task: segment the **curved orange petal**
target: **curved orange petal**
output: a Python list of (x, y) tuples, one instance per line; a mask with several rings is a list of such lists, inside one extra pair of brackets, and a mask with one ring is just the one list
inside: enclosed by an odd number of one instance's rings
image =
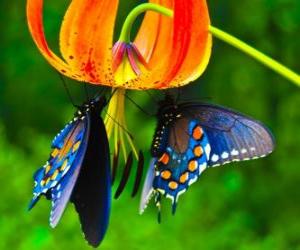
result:
[(65, 15), (60, 34), (60, 46), (62, 54), (66, 61), (77, 71), (81, 72), (81, 73), (87, 82), (112, 86), (114, 83), (112, 68), (112, 47), (114, 26), (119, 2), (118, 0), (73, 0), (70, 5)]
[(64, 61), (54, 54), (52, 50), (49, 47), (46, 40), (43, 25), (43, 0), (27, 0), (27, 18), (30, 31), (34, 41), (42, 54), (47, 60), (50, 64), (60, 72), (70, 77), (80, 80), (81, 77), (71, 70), (71, 69)]
[(136, 45), (149, 64), (150, 71), (146, 72), (136, 81), (144, 88), (163, 88), (174, 87), (186, 84), (200, 76), (208, 64), (211, 48), (211, 37), (208, 30), (210, 22), (207, 5), (205, 0), (152, 0), (151, 3), (156, 3), (174, 10), (174, 17), (172, 18), (163, 16), (159, 14), (151, 12), (147, 13), (135, 41)]
[(173, 87), (186, 84), (198, 78), (203, 72), (208, 64), (211, 52), (212, 42), (212, 38), (209, 32), (210, 19), (207, 5), (205, 0), (183, 0), (179, 1), (175, 1), (174, 20), (175, 31), (173, 44), (174, 48), (174, 51), (177, 51), (177, 59), (172, 65), (173, 70), (166, 76), (164, 84), (168, 84), (172, 78), (173, 80), (170, 85)]
[[(158, 55), (162, 58), (161, 52), (169, 51), (170, 43), (172, 39), (173, 25), (173, 18), (169, 17), (163, 15), (152, 11), (148, 11), (145, 15), (144, 19), (137, 35), (134, 42), (140, 52), (149, 64), (149, 66), (158, 59)], [(173, 5), (174, 0), (151, 0), (149, 2), (163, 6), (167, 8), (173, 9)]]

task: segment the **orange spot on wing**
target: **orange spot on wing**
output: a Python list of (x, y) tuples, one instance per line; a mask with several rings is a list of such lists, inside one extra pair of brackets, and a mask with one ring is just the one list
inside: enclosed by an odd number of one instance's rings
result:
[(203, 129), (199, 126), (198, 126), (194, 128), (193, 133), (192, 135), (195, 140), (200, 140), (202, 138), (203, 134)]
[(193, 149), (195, 150), (193, 151), (195, 156), (197, 157), (201, 157), (203, 154), (203, 148), (201, 146), (197, 146)]
[(60, 171), (64, 171), (67, 166), (68, 162), (67, 158), (63, 163), (61, 167), (60, 166)]
[(170, 158), (168, 154), (166, 153), (164, 153), (159, 160), (159, 162), (161, 162), (165, 165), (167, 165), (169, 162)]
[(47, 178), (45, 181), (45, 185), (48, 185), (49, 181), (50, 183), (50, 178)]
[(50, 171), (51, 167), (50, 165), (47, 165), (45, 169), (45, 174), (46, 174)]
[(169, 182), (169, 188), (174, 190), (177, 189), (178, 185), (179, 184), (174, 181), (170, 181), (172, 182)]
[(166, 170), (161, 173), (161, 177), (166, 180), (170, 179), (170, 178), (172, 174), (169, 170)]
[(57, 177), (59, 173), (58, 169), (57, 171), (56, 169), (51, 177), (51, 180), (55, 180)]
[(187, 172), (185, 173), (180, 176), (180, 181), (179, 179), (180, 183), (184, 184), (188, 179), (189, 175), (189, 173)]
[(69, 153), (67, 152), (69, 152), (73, 145), (73, 140), (69, 139), (64, 146), (60, 154), (60, 159), (61, 159)]
[(55, 148), (52, 152), (51, 155), (54, 159), (59, 153), (59, 149)]
[(198, 166), (198, 162), (195, 160), (193, 160), (189, 162), (188, 167), (189, 171), (193, 172), (197, 170)]
[(73, 153), (77, 151), (81, 143), (81, 141), (77, 141), (79, 142), (75, 143), (72, 149)]

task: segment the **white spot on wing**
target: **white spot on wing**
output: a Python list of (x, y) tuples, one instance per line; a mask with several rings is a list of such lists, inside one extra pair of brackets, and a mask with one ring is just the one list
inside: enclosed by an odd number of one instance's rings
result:
[(174, 196), (172, 196), (168, 194), (167, 193), (166, 197), (172, 200), (172, 204), (174, 201)]
[(223, 159), (227, 159), (229, 157), (229, 153), (227, 152), (223, 152), (221, 156)]
[(241, 151), (242, 154), (246, 154), (247, 153), (247, 149), (243, 148)]
[(239, 155), (239, 151), (238, 151), (235, 149), (234, 148), (231, 152), (232, 157), (233, 156), (235, 156)]
[(179, 191), (177, 195), (176, 202), (178, 201), (179, 196), (186, 192), (186, 189), (182, 189), (184, 190)]
[(165, 190), (161, 189), (157, 189), (158, 193), (159, 191), (163, 196), (165, 194)]
[(207, 165), (207, 163), (205, 162), (199, 166), (199, 175), (206, 169)]
[(196, 182), (198, 178), (196, 175), (194, 178), (190, 180), (188, 184), (189, 186)]
[(211, 159), (212, 162), (217, 162), (219, 160), (219, 156), (215, 154), (214, 154)]
[(207, 143), (204, 149), (205, 151), (205, 152), (207, 159), (209, 159), (210, 151), (211, 153), (211, 148), (209, 143)]

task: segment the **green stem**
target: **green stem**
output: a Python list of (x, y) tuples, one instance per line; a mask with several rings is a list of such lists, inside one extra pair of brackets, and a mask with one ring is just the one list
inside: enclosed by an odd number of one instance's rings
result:
[(123, 25), (120, 36), (119, 41), (128, 43), (132, 40), (130, 40), (130, 35), (132, 28), (133, 25), (138, 16), (143, 13), (147, 11), (154, 11), (167, 16), (172, 17), (173, 15), (173, 11), (169, 9), (156, 4), (149, 3), (145, 3), (139, 5), (132, 10), (127, 17)]
[[(250, 46), (244, 42), (229, 34), (213, 26), (209, 26), (209, 30), (212, 35), (219, 39), (240, 50), (276, 72), (299, 86), (300, 86), (300, 75), (291, 70), (285, 66), (259, 51)], [(169, 17), (173, 17), (173, 10), (163, 7), (157, 4), (145, 3), (146, 4), (141, 4), (133, 9), (127, 17), (122, 28), (120, 36), (119, 41), (129, 43), (130, 41), (130, 34), (134, 22), (139, 15), (147, 11), (154, 11)]]
[(215, 27), (211, 26), (210, 26), (209, 30), (213, 35), (214, 36), (247, 54), (263, 64), (289, 80), (300, 86), (300, 75), (299, 75), (283, 65), (266, 55), (250, 46), (244, 42), (221, 30)]

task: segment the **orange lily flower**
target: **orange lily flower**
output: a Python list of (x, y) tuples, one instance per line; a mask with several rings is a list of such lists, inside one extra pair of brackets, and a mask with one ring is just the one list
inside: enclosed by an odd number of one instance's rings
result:
[[(110, 86), (118, 89), (111, 100), (108, 109), (108, 114), (105, 121), (108, 137), (114, 140), (115, 155), (121, 150), (125, 160), (128, 146), (138, 159), (138, 154), (131, 137), (126, 133), (127, 129), (125, 116), (124, 95), (125, 89), (161, 89), (172, 88), (184, 85), (198, 78), (204, 71), (208, 63), (211, 51), (212, 39), (209, 30), (210, 21), (206, 0), (151, 0), (146, 4), (142, 4), (133, 9), (125, 21), (119, 40), (114, 43), (113, 38), (115, 21), (118, 9), (119, 0), (72, 0), (63, 20), (60, 33), (60, 49), (62, 58), (56, 55), (48, 46), (44, 31), (43, 20), (43, 0), (27, 0), (27, 14), (29, 29), (36, 44), (43, 56), (47, 59), (49, 63), (61, 73), (76, 80), (93, 84)], [(130, 31), (135, 18), (143, 12), (147, 12), (135, 39), (131, 43)]]
[(60, 33), (60, 49), (62, 58), (56, 55), (48, 46), (43, 27), (43, 0), (27, 0), (27, 13), (29, 28), (33, 38), (41, 53), (53, 67), (63, 74), (76, 80), (96, 84), (129, 89), (161, 89), (182, 86), (198, 78), (207, 66), (209, 60), (211, 48), (211, 36), (209, 32), (210, 23), (207, 5), (205, 0), (150, 0), (149, 3), (157, 4), (174, 11), (173, 18), (156, 13), (152, 11), (146, 13), (144, 20), (135, 39), (132, 43), (118, 42), (113, 47), (113, 37), (115, 21), (118, 9), (118, 0), (72, 0), (63, 20)]

